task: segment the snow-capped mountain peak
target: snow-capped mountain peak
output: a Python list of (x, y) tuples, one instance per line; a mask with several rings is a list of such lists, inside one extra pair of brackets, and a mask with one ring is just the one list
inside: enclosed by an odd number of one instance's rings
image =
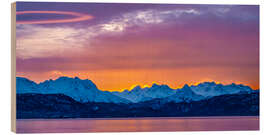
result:
[(120, 92), (114, 92), (114, 94), (118, 96), (129, 100), (136, 103), (137, 102), (145, 101), (150, 100), (157, 98), (162, 98), (167, 97), (176, 93), (176, 90), (170, 88), (169, 86), (165, 85), (159, 85), (155, 83), (150, 87), (141, 88), (139, 85), (135, 87), (131, 90), (127, 92), (128, 91)]
[(96, 85), (91, 81), (87, 79), (83, 80), (82, 80), (77, 77), (73, 78), (67, 77), (59, 77), (58, 79), (54, 80), (45, 81), (40, 83), (39, 86), (40, 89), (48, 90), (59, 89), (84, 89), (88, 90), (93, 89), (97, 89)]
[(129, 103), (131, 102), (136, 103), (156, 99), (162, 99), (165, 101), (181, 102), (182, 101), (196, 101), (210, 97), (224, 95), (228, 94), (247, 93), (251, 93), (255, 91), (250, 88), (251, 87), (240, 84), (239, 85), (233, 83), (228, 85), (218, 84), (214, 82), (206, 82), (195, 85), (190, 86), (186, 84), (182, 88), (178, 89), (172, 89), (167, 85), (163, 84), (159, 84), (153, 83), (151, 87), (145, 87), (143, 88), (139, 85), (138, 85), (130, 90), (126, 90), (122, 92), (116, 92), (100, 91), (97, 87), (92, 81), (87, 79), (83, 80), (77, 77), (73, 78), (67, 77), (60, 77), (54, 80), (47, 80), (38, 84), (26, 78), (21, 77), (17, 77), (16, 80), (17, 93), (29, 93), (52, 94), (64, 94), (71, 97), (76, 100), (82, 102), (102, 102), (125, 103)]
[[(78, 78), (62, 77), (57, 78), (59, 79), (53, 80), (47, 80), (36, 85), (34, 89), (34, 90), (31, 91), (27, 90), (31, 88), (32, 87), (29, 88), (24, 85), (17, 85), (17, 93), (30, 93), (51, 94), (64, 94), (71, 97), (76, 100), (82, 102), (101, 102), (128, 103), (129, 101), (120, 97), (116, 96), (109, 92), (101, 91), (99, 90), (93, 82), (87, 79), (86, 80), (82, 80)], [(25, 83), (24, 79), (22, 79), (18, 78), (18, 84), (25, 84)]]
[(186, 83), (182, 88), (177, 90), (177, 91), (174, 95), (170, 96), (164, 100), (176, 102), (180, 102), (185, 101), (187, 102), (192, 101), (197, 101), (203, 99), (203, 97), (199, 95), (198, 95), (192, 91), (192, 90)]
[(192, 85), (191, 88), (193, 92), (199, 95), (206, 97), (210, 97), (222, 95), (229, 94), (234, 94), (238, 93), (243, 92), (249, 93), (253, 91), (250, 87), (242, 85), (243, 84), (238, 85), (234, 83), (228, 85), (218, 84), (214, 83), (216, 82), (205, 82), (197, 85)]
[(17, 90), (16, 88), (17, 93), (32, 93), (36, 92), (37, 88), (37, 84), (35, 82), (23, 77), (16, 77), (16, 86)]

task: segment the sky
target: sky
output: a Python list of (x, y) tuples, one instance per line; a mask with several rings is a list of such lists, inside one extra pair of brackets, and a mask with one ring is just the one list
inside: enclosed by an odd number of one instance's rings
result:
[(255, 89), (259, 89), (259, 6), (255, 5), (198, 5), (164, 4), (143, 4), (77, 3), (17, 2), (16, 41), (16, 60), (17, 76), (26, 77), (38, 83), (50, 79), (55, 79), (61, 76), (78, 77), (82, 79), (89, 79), (93, 81), (99, 89), (110, 91), (120, 91), (131, 88), (137, 85), (144, 87), (150, 87), (153, 83), (162, 84), (166, 84), (173, 88), (181, 88), (184, 84), (195, 85), (201, 82), (210, 81), (214, 81), (218, 83), (227, 84), (235, 83), (247, 85)]

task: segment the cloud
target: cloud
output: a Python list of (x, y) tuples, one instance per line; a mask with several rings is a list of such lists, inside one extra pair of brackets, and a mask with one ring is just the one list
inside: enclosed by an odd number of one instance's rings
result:
[[(16, 45), (17, 57), (19, 57), (25, 59), (35, 57), (45, 57), (61, 55), (62, 54), (66, 51), (71, 49), (74, 50), (83, 46), (84, 39), (78, 38), (75, 37), (79, 35), (84, 31), (81, 29), (77, 29), (70, 27), (53, 27), (53, 28), (34, 25), (18, 25), (16, 26), (20, 28), (16, 31), (18, 36), (16, 41)], [(27, 35), (22, 35), (25, 34)]]
[(151, 25), (156, 24), (164, 23), (165, 22), (169, 19), (173, 17), (173, 18), (177, 18), (184, 14), (195, 15), (200, 15), (200, 13), (198, 10), (194, 9), (184, 9), (164, 10), (156, 10), (150, 9), (148, 10), (142, 10), (125, 13), (119, 16), (115, 17), (113, 17), (110, 21), (103, 24), (100, 24), (101, 28), (102, 31), (103, 29), (103, 32), (122, 32), (126, 29), (130, 27), (136, 26), (143, 27), (143, 26), (151, 24)]
[[(199, 19), (202, 23), (205, 19), (201, 20), (204, 16), (207, 20), (206, 16), (212, 13), (218, 17), (231, 16), (231, 10), (233, 10), (233, 6), (209, 6), (209, 9), (207, 6), (203, 8), (199, 8), (167, 9), (156, 9), (138, 10), (127, 12), (122, 13), (102, 21), (93, 25), (89, 24), (81, 28), (77, 28), (72, 26), (59, 26), (59, 25), (51, 27), (46, 26), (42, 25), (28, 24), (17, 24), (17, 56), (23, 59), (36, 58), (59, 57), (67, 57), (66, 54), (71, 53), (78, 53), (83, 50), (85, 46), (90, 47), (96, 41), (103, 40), (103, 37), (109, 36), (118, 37), (127, 33), (134, 33), (142, 30), (146, 31), (148, 27), (154, 28), (158, 28), (171, 23), (176, 23), (170, 26), (177, 26), (177, 28), (175, 29), (184, 28), (183, 24), (192, 23), (196, 23)], [(249, 12), (243, 11), (246, 14), (251, 16)], [(194, 18), (193, 20), (189, 20), (186, 18)], [(200, 29), (205, 28), (200, 26), (199, 25)], [(181, 36), (181, 33), (176, 34)], [(213, 27), (212, 25), (207, 27)]]
[(101, 35), (112, 34), (120, 34), (125, 31), (130, 27), (137, 26), (142, 27), (148, 24), (158, 24), (162, 23), (169, 18), (172, 13), (174, 17), (178, 17), (183, 14), (189, 14), (198, 15), (199, 11), (192, 9), (186, 9), (182, 10), (167, 10), (163, 11), (155, 10), (149, 10), (135, 11), (112, 17), (111, 20), (84, 28), (63, 27), (57, 26), (51, 27), (47, 27), (40, 25), (21, 24), (17, 24), (17, 56), (24, 59), (33, 58), (38, 58), (64, 55), (65, 52), (74, 51), (78, 50), (79, 48), (83, 48), (83, 46), (91, 44), (91, 41), (96, 37)]
[[(104, 11), (96, 13), (89, 11), (97, 17), (94, 20), (77, 23), (61, 24), (48, 24), (44, 25), (28, 24), (17, 25), (17, 74), (38, 80), (42, 80), (64, 75), (77, 76), (81, 77), (80, 73), (84, 74), (89, 73), (90, 79), (100, 78), (99, 82), (103, 87), (105, 82), (109, 82), (119, 89), (120, 85), (115, 82), (120, 82), (121, 78), (126, 85), (135, 80), (139, 81), (146, 79), (166, 80), (169, 82), (179, 82), (189, 80), (199, 80), (203, 77), (225, 80), (232, 79), (249, 81), (258, 84), (259, 52), (259, 40), (258, 36), (259, 32), (259, 17), (258, 7), (242, 6), (187, 5), (183, 6), (174, 5), (173, 7), (171, 6), (154, 6), (151, 8), (144, 8), (144, 6), (134, 9), (127, 9), (116, 6)], [(115, 7), (122, 10), (116, 13), (112, 13)]]

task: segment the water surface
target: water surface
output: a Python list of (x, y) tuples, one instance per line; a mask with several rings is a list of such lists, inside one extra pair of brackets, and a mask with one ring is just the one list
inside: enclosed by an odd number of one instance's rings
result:
[(259, 116), (244, 116), (236, 117), (174, 117), (166, 118), (168, 117), (145, 118), (97, 118), (75, 119), (18, 119), (16, 124), (18, 133), (42, 133), (77, 132), (134, 132), (165, 131), (221, 131), (244, 130), (259, 130)]

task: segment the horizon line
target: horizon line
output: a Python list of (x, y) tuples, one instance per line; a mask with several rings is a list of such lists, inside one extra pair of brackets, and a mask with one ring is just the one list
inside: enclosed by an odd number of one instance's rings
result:
[(181, 87), (180, 86), (176, 88), (173, 88), (168, 85), (169, 84), (164, 84), (158, 83), (154, 81), (151, 84), (151, 86), (147, 85), (147, 84), (142, 86), (138, 84), (136, 84), (132, 85), (129, 89), (113, 90), (103, 90), (99, 89), (97, 85), (90, 79), (89, 78), (85, 79), (81, 79), (80, 77), (76, 76), (72, 77), (66, 76), (60, 76), (55, 79), (47, 79), (43, 81), (37, 82), (26, 77), (20, 76), (16, 76), (16, 78), (24, 78), (33, 82), (39, 85), (40, 84), (50, 80), (54, 81), (60, 78), (67, 77), (65, 78), (75, 79), (77, 78), (81, 80), (88, 80), (95, 84), (98, 90), (112, 92), (123, 92), (127, 90), (128, 91), (132, 91), (134, 88), (139, 86), (139, 87), (143, 89), (146, 88), (150, 88), (154, 86), (152, 85), (156, 85), (154, 84), (161, 86), (161, 85), (165, 85), (169, 87), (169, 88), (174, 90), (181, 89), (186, 85), (190, 86), (189, 87), (193, 86), (197, 86), (204, 83), (211, 83), (220, 84), (224, 86), (233, 85), (233, 84), (236, 85), (241, 85), (246, 86), (252, 89), (253, 90), (260, 90), (260, 88), (256, 89), (254, 89), (250, 86), (245, 84), (235, 82), (227, 84), (222, 83), (219, 81), (213, 81), (215, 80), (209, 81), (199, 81), (195, 83), (190, 84), (186, 83)]

